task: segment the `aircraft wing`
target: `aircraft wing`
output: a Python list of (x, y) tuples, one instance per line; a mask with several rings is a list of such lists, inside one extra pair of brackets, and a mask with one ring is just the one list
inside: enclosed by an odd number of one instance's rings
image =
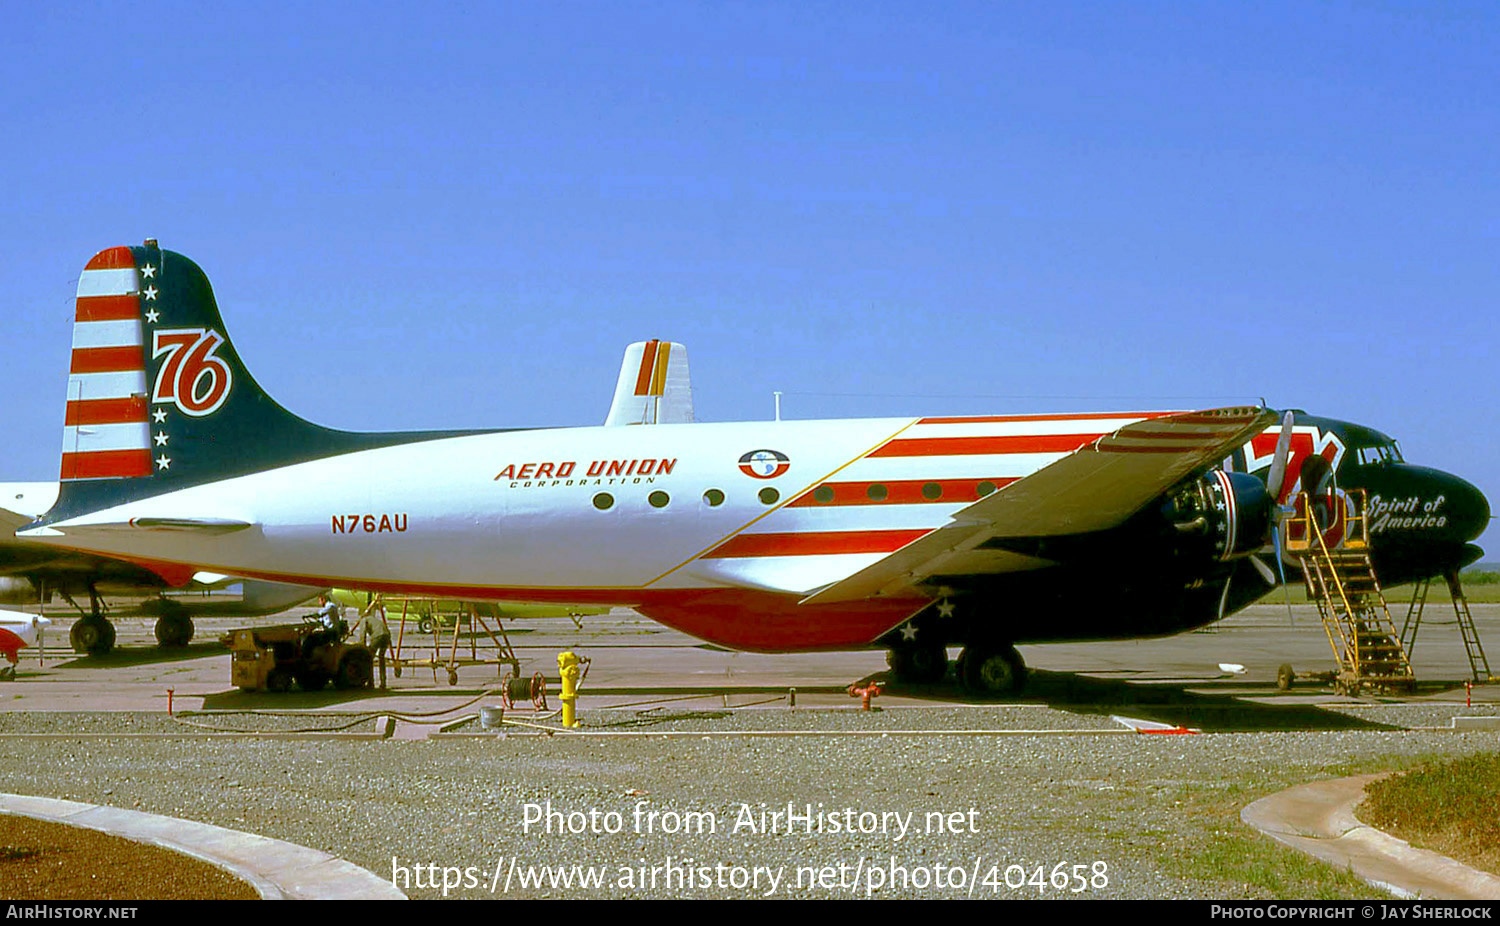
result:
[[(1087, 534), (1116, 527), (1181, 480), (1217, 462), (1278, 419), (1270, 409), (1240, 407), (1177, 414), (1140, 421), (1112, 433), (952, 514), (952, 522), (923, 536), (872, 565), (805, 598), (803, 604), (820, 604), (900, 595), (934, 575), (984, 575), (1026, 568), (1019, 553), (981, 547), (992, 538)], [(1033, 560), (1032, 567), (1046, 562)]]
[(8, 538), (18, 529), (30, 523), (35, 518), (0, 507), (0, 538)]

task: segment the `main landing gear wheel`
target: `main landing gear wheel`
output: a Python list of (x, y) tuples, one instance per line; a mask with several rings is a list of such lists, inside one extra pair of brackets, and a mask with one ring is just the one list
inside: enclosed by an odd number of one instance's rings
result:
[(155, 635), (159, 645), (164, 648), (181, 647), (188, 645), (193, 637), (195, 630), (194, 624), (189, 616), (174, 613), (160, 616), (155, 625)]
[(75, 652), (98, 656), (106, 655), (112, 650), (116, 637), (115, 627), (108, 621), (100, 617), (89, 616), (78, 619), (70, 628), (70, 642)]
[(894, 647), (887, 652), (888, 665), (897, 681), (912, 684), (931, 684), (941, 681), (947, 672), (948, 662), (946, 647), (938, 644), (929, 644), (904, 647)]
[(1012, 645), (981, 645), (971, 644), (964, 648), (959, 660), (958, 669), (960, 681), (965, 689), (972, 695), (983, 698), (996, 698), (1018, 694), (1024, 688), (1027, 672), (1023, 659)]

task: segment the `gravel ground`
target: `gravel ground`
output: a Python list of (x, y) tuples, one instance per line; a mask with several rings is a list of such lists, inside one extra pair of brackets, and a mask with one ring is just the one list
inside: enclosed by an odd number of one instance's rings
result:
[[(0, 790), (122, 806), (256, 832), (337, 854), (399, 883), (414, 897), (442, 897), (445, 867), (452, 897), (747, 897), (935, 897), (968, 895), (1014, 897), (1203, 898), (1267, 896), (1243, 885), (1188, 874), (1183, 859), (1231, 833), (1243, 833), (1238, 807), (1282, 787), (1396, 759), (1466, 754), (1500, 748), (1497, 734), (1402, 731), (1365, 725), (1445, 725), (1461, 706), (1350, 708), (1363, 729), (1175, 736), (1096, 736), (584, 737), (521, 735), (378, 742), (152, 738), (56, 740), (8, 739), (0, 763)], [(599, 712), (587, 718), (601, 728), (644, 731), (730, 729), (1112, 728), (1110, 718), (1021, 706), (966, 709), (912, 708), (863, 715), (853, 711), (679, 711), (663, 707), (646, 727), (636, 711)], [(144, 730), (161, 717), (36, 714), (6, 719), (6, 731)], [(599, 888), (520, 887), (520, 874), (530, 865), (595, 870), (604, 882)], [(789, 806), (823, 821), (822, 832), (781, 824), (765, 833), (759, 815)], [(1027, 883), (1040, 865), (1049, 878), (1058, 864), (1076, 895)], [(848, 807), (872, 832), (833, 832)], [(713, 832), (660, 832), (712, 819)], [(558, 815), (546, 832), (547, 802)], [(757, 826), (740, 826), (747, 809)], [(527, 812), (542, 818), (527, 831)]]

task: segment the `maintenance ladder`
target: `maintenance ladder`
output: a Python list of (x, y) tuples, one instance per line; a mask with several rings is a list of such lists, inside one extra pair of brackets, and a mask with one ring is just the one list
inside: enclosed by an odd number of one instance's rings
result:
[(1286, 554), (1300, 561), (1309, 596), (1315, 601), (1339, 669), (1333, 682), (1337, 691), (1355, 696), (1366, 687), (1411, 688), (1415, 681), (1406, 648), (1397, 632), (1369, 556), (1368, 526), (1364, 491), (1355, 489), (1344, 497), (1298, 495), (1286, 527)]
[[(1480, 641), (1458, 572), (1454, 570), (1446, 573), (1444, 577), (1448, 586), (1457, 621), (1471, 670), (1472, 682), (1480, 684), (1497, 681), (1491, 670)], [(1431, 581), (1430, 577), (1416, 583), (1401, 632), (1401, 642), (1408, 655), (1412, 652), (1423, 614)]]

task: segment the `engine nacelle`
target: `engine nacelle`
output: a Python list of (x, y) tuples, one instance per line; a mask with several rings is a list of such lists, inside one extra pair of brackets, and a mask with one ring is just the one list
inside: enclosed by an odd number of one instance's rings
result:
[(6, 576), (0, 578), (0, 604), (21, 605), (38, 603), (39, 599), (37, 590), (30, 580), (24, 577)]
[(1162, 513), (1190, 547), (1199, 547), (1204, 555), (1223, 561), (1253, 553), (1266, 543), (1270, 530), (1274, 504), (1264, 482), (1250, 474), (1215, 470), (1181, 486), (1169, 496)]

